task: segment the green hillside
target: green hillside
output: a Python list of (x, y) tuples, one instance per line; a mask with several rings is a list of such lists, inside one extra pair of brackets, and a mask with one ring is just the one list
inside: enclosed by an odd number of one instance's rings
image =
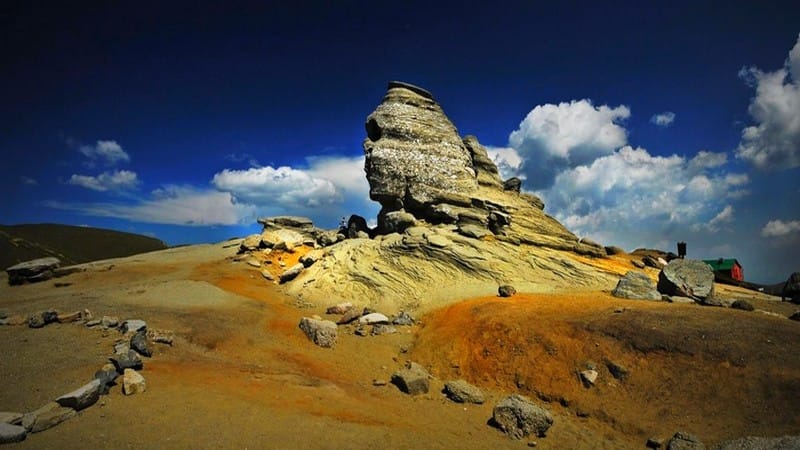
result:
[(24, 261), (47, 256), (59, 257), (63, 266), (110, 258), (128, 256), (168, 248), (163, 242), (157, 239), (141, 235), (104, 229), (55, 224), (23, 224), (19, 225), (0, 225), (0, 270)]

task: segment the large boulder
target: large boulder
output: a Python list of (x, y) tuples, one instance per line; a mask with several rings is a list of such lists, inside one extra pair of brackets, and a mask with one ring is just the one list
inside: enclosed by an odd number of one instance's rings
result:
[(657, 287), (660, 293), (671, 296), (680, 296), (692, 298), (702, 303), (707, 303), (713, 300), (714, 292), (714, 273), (710, 266), (702, 261), (686, 259), (675, 259), (665, 266), (660, 272)]
[(430, 374), (420, 365), (410, 361), (404, 368), (394, 373), (391, 378), (391, 382), (403, 392), (412, 395), (417, 395), (429, 392), (430, 380), (429, 382)]
[(494, 407), (492, 420), (494, 424), (510, 437), (514, 439), (521, 439), (531, 434), (534, 434), (540, 437), (544, 436), (553, 423), (553, 418), (550, 412), (545, 409), (538, 406), (532, 402), (526, 397), (518, 394), (514, 394), (502, 400)]
[(468, 198), (477, 190), (477, 180), (470, 151), (466, 148), (454, 126), (428, 91), (409, 84), (394, 81), (389, 83), (387, 92), (382, 102), (366, 120), (367, 139), (363, 143), (365, 154), (365, 168), (370, 188), (370, 198), (380, 203), (388, 212), (403, 209), (419, 217), (416, 212), (428, 205), (442, 202), (444, 198), (455, 195)]
[(662, 296), (656, 289), (654, 284), (646, 274), (636, 271), (628, 271), (624, 276), (620, 278), (616, 287), (612, 290), (611, 294), (616, 297), (631, 299), (660, 301)]
[(59, 259), (54, 257), (45, 257), (23, 262), (7, 268), (6, 271), (8, 275), (8, 283), (11, 285), (16, 285), (28, 282), (44, 281), (53, 277), (54, 270), (58, 268), (61, 263)]

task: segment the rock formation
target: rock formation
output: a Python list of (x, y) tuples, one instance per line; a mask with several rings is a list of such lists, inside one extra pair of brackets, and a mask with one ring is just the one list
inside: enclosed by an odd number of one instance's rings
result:
[(392, 312), (430, 307), (474, 295), (489, 295), (503, 285), (512, 285), (520, 290), (533, 292), (562, 287), (600, 286), (610, 290), (616, 280), (587, 263), (586, 257), (605, 257), (605, 249), (597, 243), (580, 239), (543, 211), (544, 204), (537, 196), (520, 191), (521, 180), (517, 179), (503, 181), (485, 149), (474, 136), (462, 137), (431, 94), (423, 89), (402, 82), (390, 82), (386, 96), (366, 121), (365, 170), (370, 187), (370, 197), (382, 205), (375, 229), (369, 229), (364, 218), (354, 216), (343, 222), (338, 230), (325, 231), (317, 228), (307, 219), (292, 217), (263, 218), (264, 232), (245, 239), (239, 250), (261, 259), (272, 251), (299, 252), (302, 257), (314, 248), (313, 258), (301, 258), (302, 267), (292, 279), (285, 278), (278, 272), (271, 274), (285, 283), (286, 291), (302, 304), (328, 304), (333, 300), (348, 301)]

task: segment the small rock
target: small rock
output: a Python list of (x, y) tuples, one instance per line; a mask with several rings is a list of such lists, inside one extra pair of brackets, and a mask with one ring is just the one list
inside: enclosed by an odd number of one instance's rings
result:
[(17, 315), (13, 315), (6, 318), (0, 320), (0, 325), (15, 326), (27, 324), (27, 320), (23, 316)]
[(612, 361), (606, 359), (606, 366), (609, 371), (614, 378), (619, 380), (623, 380), (628, 377), (629, 371), (622, 365)]
[(99, 399), (101, 384), (100, 380), (95, 379), (76, 390), (58, 397), (55, 401), (61, 406), (71, 408), (77, 411), (84, 409), (94, 404)]
[(501, 285), (498, 289), (498, 295), (501, 297), (510, 297), (516, 294), (516, 290), (513, 286), (509, 285)]
[(141, 328), (131, 337), (130, 344), (130, 348), (135, 351), (141, 355), (148, 357), (152, 357), (152, 352), (148, 345), (147, 338), (147, 332), (145, 328)]
[(101, 325), (106, 328), (114, 328), (118, 326), (119, 324), (119, 320), (117, 317), (107, 316), (103, 316), (101, 319)]
[(374, 379), (372, 383), (374, 387), (375, 386), (384, 386), (388, 384), (389, 383), (385, 380), (381, 379)]
[(104, 395), (108, 394), (110, 388), (114, 383), (116, 379), (119, 375), (116, 368), (113, 364), (105, 364), (101, 369), (94, 373), (94, 378), (99, 382), (100, 386), (99, 391), (100, 395)]
[(254, 259), (251, 259), (247, 261), (247, 263), (248, 265), (256, 268), (260, 268), (261, 267), (261, 263), (258, 261)]
[(731, 308), (746, 311), (754, 311), (754, 306), (749, 302), (745, 300), (741, 299), (740, 300), (736, 300), (731, 304)]
[(439, 248), (445, 248), (451, 245), (452, 241), (446, 237), (438, 234), (428, 234), (425, 236), (427, 241), (431, 246)]
[(347, 324), (354, 321), (362, 316), (362, 312), (356, 308), (351, 308), (345, 312), (341, 318), (337, 322), (338, 325)]
[(126, 353), (113, 356), (110, 360), (114, 365), (118, 373), (123, 374), (126, 369), (134, 369), (138, 370), (142, 369), (143, 365), (142, 361), (138, 354), (134, 350), (130, 350)]
[(800, 311), (795, 311), (794, 313), (789, 316), (788, 317), (789, 320), (798, 321), (800, 321)]
[(261, 271), (261, 273), (262, 277), (269, 281), (274, 281), (274, 276), (267, 270), (265, 269)]
[(87, 327), (93, 327), (101, 324), (103, 322), (99, 319), (94, 319), (86, 322), (85, 325)]
[(326, 320), (317, 320), (307, 317), (303, 317), (299, 323), (299, 327), (313, 343), (321, 347), (330, 348), (336, 344), (337, 340), (337, 326), (334, 322)]
[(695, 436), (684, 432), (679, 431), (674, 434), (667, 444), (667, 450), (705, 450), (706, 448), (704, 444)]
[(121, 341), (114, 344), (114, 353), (115, 355), (122, 354), (126, 354), (131, 350), (129, 342), (123, 341)]
[(53, 427), (75, 416), (77, 412), (70, 408), (63, 407), (55, 402), (51, 402), (36, 410), (23, 416), (22, 426), (33, 433), (39, 432)]
[(415, 319), (408, 313), (404, 311), (400, 311), (397, 316), (392, 320), (392, 324), (402, 326), (409, 326), (414, 325)]
[(335, 305), (329, 306), (326, 310), (326, 314), (335, 314), (339, 315), (344, 314), (348, 311), (353, 308), (353, 304), (349, 302), (340, 303)]
[(54, 257), (45, 257), (24, 262), (17, 264), (6, 269), (8, 276), (8, 285), (15, 285), (27, 282), (43, 281), (49, 279), (53, 276), (53, 270), (57, 269), (60, 265), (60, 260)]
[(28, 325), (29, 328), (33, 328), (35, 329), (42, 328), (46, 325), (41, 315), (39, 314), (35, 314), (31, 316), (30, 316), (27, 321)]
[(325, 253), (323, 249), (317, 249), (308, 252), (299, 259), (299, 262), (303, 264), (307, 268), (314, 264), (318, 261), (322, 259)]
[(482, 391), (478, 388), (470, 384), (464, 380), (446, 381), (443, 391), (448, 398), (453, 401), (459, 403), (470, 403), (481, 404), (485, 402), (485, 397)]
[(647, 440), (646, 444), (646, 448), (654, 449), (658, 449), (662, 448), (664, 444), (663, 439), (655, 438), (656, 437), (652, 437)]
[(397, 386), (401, 391), (410, 395), (417, 395), (429, 392), (429, 383), (430, 374), (420, 365), (413, 362), (408, 362), (406, 367), (394, 373), (391, 378), (391, 383)]
[(643, 269), (647, 266), (641, 261), (637, 260), (633, 260), (632, 259), (631, 264), (637, 268), (642, 269)]
[(56, 319), (58, 323), (65, 323), (74, 322), (78, 321), (82, 319), (82, 311), (76, 311), (71, 313), (66, 314), (58, 313)]
[(280, 283), (284, 283), (292, 280), (296, 278), (304, 269), (303, 263), (297, 263), (291, 267), (280, 274), (279, 279)]
[(596, 380), (598, 376), (598, 372), (594, 369), (585, 370), (580, 372), (581, 379), (585, 386), (589, 387), (594, 385)]
[(171, 346), (173, 345), (174, 337), (174, 333), (170, 331), (158, 330), (152, 329), (148, 329), (147, 334), (150, 339), (154, 342), (164, 344)]
[(22, 420), (23, 414), (15, 412), (0, 412), (0, 423), (16, 425), (20, 424)]
[(363, 337), (368, 336), (368, 332), (365, 326), (358, 325), (354, 331), (355, 335)]
[(145, 320), (134, 319), (130, 319), (124, 321), (121, 326), (120, 329), (123, 334), (130, 332), (137, 332), (144, 329), (146, 330), (147, 326)]
[(688, 297), (675, 295), (676, 296), (666, 296), (669, 302), (674, 303), (690, 304), (694, 304), (697, 302), (693, 299)]
[(521, 439), (531, 434), (534, 434), (540, 437), (544, 437), (547, 431), (553, 425), (553, 417), (547, 410), (538, 406), (522, 395), (514, 394), (503, 400), (494, 407), (492, 421), (496, 425), (506, 434), (513, 439)]
[(371, 313), (363, 316), (359, 318), (359, 323), (364, 325), (385, 324), (389, 324), (389, 319), (384, 315), (380, 313)]
[(135, 370), (129, 369), (125, 369), (123, 375), (123, 382), (122, 389), (124, 395), (133, 395), (142, 393), (146, 391), (146, 382), (143, 376)]
[(386, 334), (392, 334), (397, 333), (397, 329), (390, 325), (384, 324), (377, 324), (373, 326), (371, 333), (374, 337), (375, 336)]
[(24, 441), (27, 435), (27, 430), (23, 427), (18, 425), (14, 425), (6, 423), (0, 423), (0, 444), (14, 443)]
[(623, 298), (641, 300), (651, 300), (658, 301), (662, 300), (661, 294), (656, 290), (656, 286), (646, 274), (638, 271), (628, 271), (624, 276), (619, 279), (616, 287), (612, 290), (611, 294), (616, 297)]

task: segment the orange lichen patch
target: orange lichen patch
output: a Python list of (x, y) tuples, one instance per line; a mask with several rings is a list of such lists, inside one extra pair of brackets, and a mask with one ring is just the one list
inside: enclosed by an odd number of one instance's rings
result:
[(642, 271), (652, 278), (655, 276), (648, 270), (638, 269), (630, 262), (638, 257), (627, 254), (622, 254), (614, 255), (604, 258), (596, 258), (573, 254), (568, 255), (578, 261), (594, 267), (605, 272), (621, 276), (631, 270)]
[[(725, 309), (617, 299), (605, 293), (538, 295), (519, 294), (509, 299), (489, 297), (459, 303), (427, 315), (410, 357), (427, 366), (441, 379), (463, 378), (480, 386), (521, 393), (567, 406), (567, 410), (596, 418), (618, 431), (646, 439), (648, 434), (669, 434), (683, 428), (712, 441), (751, 434), (774, 435), (800, 432), (800, 409), (792, 399), (800, 397), (800, 361), (792, 349), (800, 344), (800, 330), (788, 321)], [(593, 387), (583, 385), (579, 373), (592, 366), (600, 373)], [(629, 376), (618, 380), (611, 374), (609, 362), (626, 368)], [(787, 346), (770, 344), (778, 341), (793, 343)]]

